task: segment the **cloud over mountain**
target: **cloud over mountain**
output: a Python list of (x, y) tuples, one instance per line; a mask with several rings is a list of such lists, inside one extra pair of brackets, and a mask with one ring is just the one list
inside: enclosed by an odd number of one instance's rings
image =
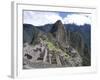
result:
[(58, 13), (52, 12), (40, 12), (28, 11), (24, 11), (24, 23), (32, 24), (36, 26), (38, 26), (42, 25), (55, 23), (56, 21), (60, 19), (61, 20), (63, 19), (60, 17)]
[(57, 20), (61, 20), (63, 24), (72, 24), (73, 23), (77, 25), (91, 24), (91, 16), (88, 14), (78, 14), (74, 13), (70, 14), (68, 12), (64, 13), (66, 14), (66, 17), (63, 17), (59, 14), (63, 12), (50, 12), (36, 11), (24, 11), (24, 23), (31, 24), (36, 25), (34, 26), (39, 26), (47, 24), (52, 24), (56, 22)]
[(73, 24), (73, 23), (77, 25), (78, 25), (91, 24), (91, 20), (89, 16), (84, 15), (80, 14), (70, 14), (72, 15), (68, 15), (63, 19), (65, 24), (70, 24), (68, 23)]

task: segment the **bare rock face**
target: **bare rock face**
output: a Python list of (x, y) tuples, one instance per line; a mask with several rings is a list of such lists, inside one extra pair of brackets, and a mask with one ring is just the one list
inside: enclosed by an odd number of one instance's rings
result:
[(67, 40), (67, 36), (65, 35), (66, 33), (66, 29), (65, 31), (64, 26), (62, 22), (60, 21), (62, 20), (58, 20), (58, 22), (57, 20), (55, 24), (54, 24), (52, 29), (56, 29), (56, 31), (52, 33), (55, 38), (56, 38), (57, 42), (58, 42), (63, 45), (68, 43), (66, 42)]
[(24, 48), (24, 52), (23, 55), (24, 61), (23, 61), (25, 65), (24, 67), (25, 69), (25, 66), (33, 68), (42, 68), (57, 67), (66, 67), (81, 66), (82, 64), (82, 59), (78, 51), (69, 44), (67, 38), (68, 36), (66, 35), (67, 31), (66, 31), (62, 22), (60, 21), (62, 20), (58, 20), (54, 25), (53, 23), (53, 26), (50, 32), (49, 33), (45, 33), (36, 29), (34, 30), (36, 31), (33, 31), (35, 35), (32, 40), (31, 44), (29, 43), (23, 43), (25, 44)]

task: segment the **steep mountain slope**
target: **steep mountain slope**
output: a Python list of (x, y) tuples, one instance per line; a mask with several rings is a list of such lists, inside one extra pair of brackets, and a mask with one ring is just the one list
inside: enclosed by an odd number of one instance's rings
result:
[(83, 63), (81, 63), (85, 66), (87, 66), (91, 65), (91, 26), (87, 24), (86, 24), (82, 26), (78, 26), (74, 24), (66, 24), (65, 27), (68, 33), (67, 36), (68, 34), (68, 38), (69, 40), (68, 41), (70, 45), (76, 49), (77, 49), (81, 56), (83, 60)]
[[(66, 33), (66, 29), (65, 31), (64, 26), (60, 20), (58, 20), (53, 26), (50, 32), (51, 32), (54, 38), (56, 38), (57, 42), (59, 42), (60, 46), (66, 47), (68, 45), (67, 42), (68, 44), (67, 40), (67, 36), (65, 35)], [(54, 30), (56, 31), (53, 31)]]
[[(29, 56), (35, 59), (27, 59), (25, 55), (25, 64), (26, 62), (27, 61), (31, 61), (31, 64), (27, 65), (30, 67), (31, 66), (33, 68), (50, 67), (61, 67), (68, 66), (66, 67), (77, 66), (89, 66), (91, 62), (90, 61), (90, 26), (88, 25), (81, 26), (81, 27), (74, 24), (61, 24), (63, 23), (59, 20), (54, 24), (47, 24), (43, 26), (35, 26), (28, 24), (24, 24), (23, 27), (24, 44), (28, 43), (28, 48), (26, 45), (24, 48), (24, 53), (28, 58)], [(36, 53), (35, 51), (39, 51), (38, 55), (36, 57), (34, 56)], [(45, 51), (47, 52), (41, 52), (41, 50)], [(39, 55), (42, 55), (42, 57), (39, 57)], [(38, 47), (37, 48), (37, 49), (34, 48)], [(37, 65), (39, 65), (38, 66), (34, 66)], [(87, 38), (86, 36), (87, 34)], [(44, 53), (46, 54), (42, 54)], [(31, 52), (32, 51), (34, 52)], [(40, 65), (40, 67), (39, 66)]]

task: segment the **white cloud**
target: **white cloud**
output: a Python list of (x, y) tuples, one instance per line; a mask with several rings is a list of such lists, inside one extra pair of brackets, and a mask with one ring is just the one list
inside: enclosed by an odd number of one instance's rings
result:
[(73, 23), (77, 25), (91, 24), (91, 19), (90, 14), (69, 14), (65, 17), (63, 18), (58, 14), (60, 13), (54, 12), (43, 12), (29, 11), (24, 11), (24, 23), (36, 25), (34, 26), (41, 26), (42, 25), (55, 23), (57, 20), (61, 20), (64, 24), (73, 24)]
[(32, 24), (36, 26), (44, 25), (47, 24), (54, 23), (58, 20), (62, 20), (62, 19), (59, 15), (58, 13), (52, 12), (45, 12), (47, 13), (41, 12), (27, 11), (25, 11), (24, 14), (24, 23)]
[(78, 25), (91, 24), (91, 20), (90, 15), (78, 14), (70, 14), (72, 15), (67, 15), (63, 20), (65, 24), (70, 24), (68, 23), (73, 24), (73, 23), (77, 25)]

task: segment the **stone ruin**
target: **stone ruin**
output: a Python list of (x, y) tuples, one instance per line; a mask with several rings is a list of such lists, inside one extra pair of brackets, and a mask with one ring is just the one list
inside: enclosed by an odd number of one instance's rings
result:
[[(54, 53), (54, 51), (50, 51), (48, 48), (46, 43), (45, 43), (41, 40), (40, 39), (40, 43), (39, 43), (34, 46), (27, 43), (24, 43), (23, 54), (23, 68), (27, 69), (34, 68), (42, 68), (57, 67), (66, 67), (77, 66), (81, 66), (82, 61), (80, 55), (74, 53), (78, 53), (73, 49), (71, 50), (69, 54), (70, 56), (66, 58), (66, 55), (62, 53), (64, 52), (62, 52)], [(67, 52), (69, 50), (68, 48)]]

